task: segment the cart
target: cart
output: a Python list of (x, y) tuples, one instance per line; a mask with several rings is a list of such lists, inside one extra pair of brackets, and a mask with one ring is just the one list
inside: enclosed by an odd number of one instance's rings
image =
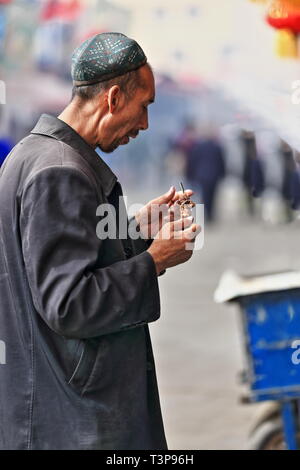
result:
[(245, 369), (241, 375), (243, 381), (247, 386), (247, 396), (243, 398), (243, 402), (266, 402), (266, 411), (259, 418), (250, 435), (250, 449), (282, 449), (295, 450), (300, 449), (300, 437), (299, 433), (300, 415), (300, 271), (291, 271), (254, 276), (240, 276), (232, 271), (227, 271), (223, 275), (215, 292), (215, 301), (219, 303), (224, 302), (235, 302), (239, 305), (245, 362)]

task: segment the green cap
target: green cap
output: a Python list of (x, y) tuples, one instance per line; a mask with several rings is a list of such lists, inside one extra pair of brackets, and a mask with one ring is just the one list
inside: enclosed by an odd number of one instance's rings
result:
[(142, 49), (136, 41), (120, 33), (112, 32), (95, 35), (82, 43), (73, 53), (71, 73), (74, 85), (79, 86), (95, 84), (124, 74), (130, 71), (137, 69), (146, 63), (147, 59)]

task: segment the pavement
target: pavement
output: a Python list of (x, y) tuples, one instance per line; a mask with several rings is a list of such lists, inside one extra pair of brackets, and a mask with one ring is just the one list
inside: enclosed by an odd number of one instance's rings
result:
[(237, 374), (243, 367), (243, 345), (240, 321), (240, 314), (237, 306), (217, 304), (213, 302), (213, 294), (222, 273), (226, 268), (231, 268), (243, 274), (269, 272), (288, 269), (300, 269), (299, 254), (299, 237), (300, 221), (276, 226), (264, 223), (258, 218), (252, 219), (245, 217), (238, 220), (223, 220), (215, 226), (205, 228), (205, 242), (202, 250), (195, 252), (191, 260), (184, 264), (170, 269), (159, 279), (162, 309), (161, 318), (150, 326), (167, 441), (170, 449), (245, 449), (251, 424), (255, 416), (260, 410), (261, 404), (240, 404), (239, 399), (242, 390), (237, 379)]

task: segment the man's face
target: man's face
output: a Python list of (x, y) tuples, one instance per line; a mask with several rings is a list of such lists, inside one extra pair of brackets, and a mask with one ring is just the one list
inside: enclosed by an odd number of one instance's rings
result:
[(109, 153), (115, 150), (118, 146), (127, 144), (131, 138), (135, 138), (138, 134), (140, 130), (146, 130), (148, 127), (148, 105), (154, 101), (155, 97), (155, 87), (153, 73), (147, 64), (139, 68), (140, 80), (144, 87), (138, 87), (131, 97), (126, 97), (123, 92), (118, 98), (118, 104), (113, 112), (109, 114), (109, 118), (106, 125), (105, 135), (98, 147), (104, 152)]

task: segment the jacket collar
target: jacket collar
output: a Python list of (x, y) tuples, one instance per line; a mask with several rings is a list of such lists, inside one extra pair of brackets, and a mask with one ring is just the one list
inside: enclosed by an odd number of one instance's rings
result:
[(73, 148), (93, 167), (100, 179), (106, 196), (110, 194), (117, 180), (116, 176), (109, 167), (92, 147), (71, 127), (63, 121), (53, 116), (46, 114), (42, 114), (33, 130), (32, 129), (31, 134), (47, 135), (65, 143), (69, 145)]

